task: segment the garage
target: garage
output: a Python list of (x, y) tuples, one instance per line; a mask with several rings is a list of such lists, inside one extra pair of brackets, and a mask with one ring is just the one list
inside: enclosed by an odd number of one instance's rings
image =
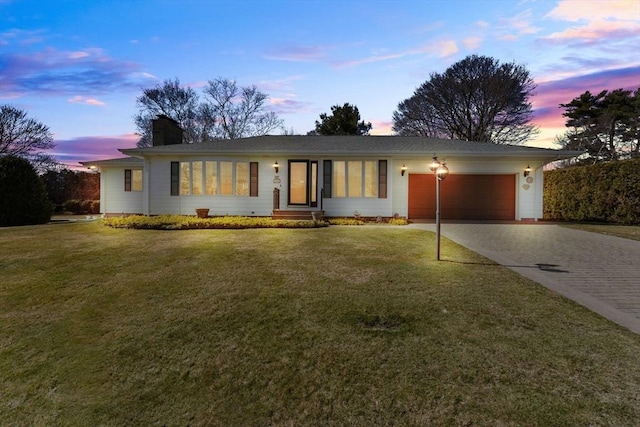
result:
[[(505, 175), (463, 174), (450, 174), (441, 183), (441, 218), (452, 220), (515, 220), (516, 211), (516, 176), (512, 174)], [(409, 194), (408, 213), (409, 219), (435, 219), (436, 205), (436, 191), (435, 178), (434, 174), (409, 174)]]

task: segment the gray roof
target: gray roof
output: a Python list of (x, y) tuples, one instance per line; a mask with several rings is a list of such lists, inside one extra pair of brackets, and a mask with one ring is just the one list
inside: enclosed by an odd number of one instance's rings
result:
[(267, 156), (278, 155), (301, 156), (348, 156), (352, 155), (381, 156), (395, 158), (430, 157), (434, 155), (445, 157), (526, 157), (542, 159), (549, 161), (573, 157), (582, 154), (582, 152), (509, 145), (504, 145), (444, 139), (417, 137), (389, 136), (262, 136), (231, 140), (218, 140), (202, 143), (170, 145), (119, 150), (126, 155), (144, 158), (150, 155), (186, 155), (208, 154), (229, 155), (260, 155)]
[(89, 167), (94, 166), (98, 167), (121, 166), (134, 166), (134, 167), (143, 165), (142, 159), (133, 157), (121, 157), (123, 158), (118, 158), (102, 160), (89, 161), (85, 161), (79, 162), (83, 165)]

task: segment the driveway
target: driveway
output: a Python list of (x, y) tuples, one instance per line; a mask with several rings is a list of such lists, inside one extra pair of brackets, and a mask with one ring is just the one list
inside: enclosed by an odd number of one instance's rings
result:
[[(441, 235), (521, 274), (619, 324), (640, 335), (640, 242), (632, 240), (571, 229), (549, 224), (441, 224)], [(413, 224), (409, 226), (435, 231), (435, 224)], [(441, 253), (442, 259), (446, 259), (446, 253)]]

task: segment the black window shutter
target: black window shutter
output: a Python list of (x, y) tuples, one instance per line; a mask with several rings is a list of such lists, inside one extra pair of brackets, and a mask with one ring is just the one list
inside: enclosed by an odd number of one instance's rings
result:
[(258, 197), (258, 162), (250, 162), (250, 197)]
[(323, 160), (323, 190), (324, 198), (332, 198), (332, 160)]
[(378, 194), (378, 198), (387, 198), (387, 160), (379, 160), (378, 170), (379, 178)]
[(179, 162), (171, 162), (171, 167), (170, 190), (170, 196), (179, 196), (179, 171), (180, 167)]
[(130, 169), (125, 169), (124, 172), (124, 192), (128, 192), (132, 191), (132, 170)]

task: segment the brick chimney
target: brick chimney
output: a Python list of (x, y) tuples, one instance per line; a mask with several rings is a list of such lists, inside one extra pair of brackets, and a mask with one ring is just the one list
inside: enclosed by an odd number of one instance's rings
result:
[(158, 115), (157, 118), (152, 120), (152, 145), (155, 146), (181, 144), (183, 143), (183, 131), (176, 121), (165, 115)]

